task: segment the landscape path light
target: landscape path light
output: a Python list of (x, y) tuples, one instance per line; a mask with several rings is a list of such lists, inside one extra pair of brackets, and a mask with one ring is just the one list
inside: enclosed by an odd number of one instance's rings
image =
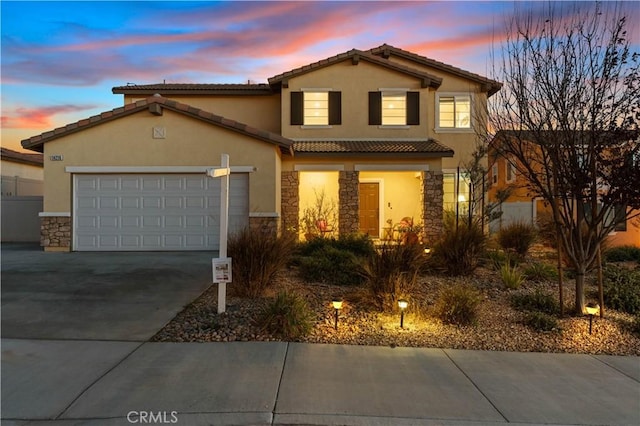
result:
[(586, 313), (588, 314), (589, 318), (589, 334), (592, 334), (592, 324), (594, 315), (595, 315), (599, 312), (599, 308), (600, 309), (598, 304), (589, 303), (586, 307)]
[(398, 301), (398, 305), (401, 311), (401, 316), (400, 327), (403, 328), (404, 316), (404, 312), (405, 310), (408, 306), (408, 301), (403, 299), (399, 299)]
[(335, 318), (334, 327), (337, 331), (338, 325), (339, 310), (341, 310), (343, 305), (343, 301), (340, 299), (335, 299), (332, 301), (332, 305), (335, 311)]

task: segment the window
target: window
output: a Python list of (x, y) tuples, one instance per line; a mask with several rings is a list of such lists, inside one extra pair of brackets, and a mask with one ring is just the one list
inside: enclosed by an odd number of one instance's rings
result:
[(303, 121), (304, 125), (329, 125), (329, 97), (328, 92), (303, 92), (303, 115), (304, 113)]
[(497, 185), (498, 181), (498, 165), (496, 164), (495, 163), (492, 167), (492, 177), (491, 175), (492, 183), (493, 185)]
[(369, 125), (397, 126), (419, 125), (419, 92), (411, 92), (404, 90), (394, 90), (390, 89), (376, 92), (369, 92)]
[(470, 193), (469, 176), (465, 173), (460, 173), (459, 182), (456, 178), (458, 172), (444, 171), (443, 176), (443, 207), (444, 211), (455, 212), (457, 206), (459, 210), (468, 208), (468, 202), (470, 198)]
[(447, 129), (471, 129), (471, 95), (438, 95), (438, 128)]
[(313, 91), (313, 90), (303, 91), (291, 92), (291, 125), (325, 126), (341, 124), (341, 92), (324, 90)]
[(516, 177), (516, 166), (509, 161), (506, 161), (506, 180), (507, 182), (511, 182), (515, 181)]

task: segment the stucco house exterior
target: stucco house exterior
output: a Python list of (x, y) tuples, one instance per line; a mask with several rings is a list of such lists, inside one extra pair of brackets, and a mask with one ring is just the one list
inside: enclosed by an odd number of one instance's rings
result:
[(302, 232), (300, 224), (306, 212), (320, 197), (336, 211), (332, 217), (323, 218), (334, 234), (362, 232), (381, 239), (390, 237), (389, 228), (406, 217), (421, 225), (425, 242), (433, 241), (442, 231), (443, 209), (454, 200), (455, 171), (475, 148), (477, 129), (486, 129), (486, 99), (501, 88), (498, 82), (389, 45), (367, 50), (356, 49), (274, 76), (262, 84), (154, 84), (113, 87), (113, 93), (125, 95), (123, 106), (22, 141), (23, 147), (45, 153), (45, 197), (41, 223), (44, 250), (200, 250), (217, 248), (218, 217), (217, 180), (206, 177), (205, 170), (220, 164), (221, 153), (229, 154), (231, 166), (230, 230), (248, 226)]
[[(521, 222), (533, 224), (551, 220), (551, 207), (541, 198), (530, 193), (526, 176), (518, 172), (517, 161), (512, 158), (507, 158), (501, 154), (496, 146), (502, 137), (507, 137), (505, 131), (497, 134), (489, 145), (488, 154), (489, 161), (487, 198), (489, 203), (497, 203), (499, 198), (498, 191), (508, 191), (508, 196), (500, 206), (501, 216), (490, 223), (490, 232), (497, 232), (504, 226), (514, 222)], [(627, 208), (627, 214), (632, 218), (617, 224), (606, 240), (606, 246), (611, 247), (629, 245), (640, 247), (640, 218), (636, 216), (637, 211)], [(527, 139), (523, 132), (517, 139), (526, 144)], [(623, 212), (615, 212), (620, 215)]]

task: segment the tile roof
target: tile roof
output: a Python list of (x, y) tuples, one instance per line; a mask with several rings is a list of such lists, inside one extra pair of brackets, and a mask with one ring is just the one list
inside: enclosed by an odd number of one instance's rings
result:
[(1, 154), (1, 159), (7, 161), (37, 166), (43, 166), (43, 154), (25, 153), (16, 151), (6, 148), (0, 148)]
[(163, 108), (168, 109), (217, 126), (277, 145), (284, 153), (293, 154), (292, 147), (293, 141), (274, 133), (252, 127), (246, 124), (222, 117), (195, 107), (159, 96), (153, 96), (127, 105), (72, 123), (24, 140), (21, 143), (24, 148), (42, 152), (44, 143), (77, 132), (147, 109), (155, 114), (159, 114)]
[(172, 83), (158, 83), (145, 85), (129, 84), (122, 86), (117, 86), (112, 88), (112, 94), (145, 95), (153, 95), (157, 93), (161, 95), (192, 94), (196, 93), (204, 95), (215, 94), (240, 95), (244, 94), (267, 95), (274, 93), (268, 84), (210, 84)]
[(317, 154), (342, 153), (345, 154), (417, 154), (436, 157), (453, 157), (454, 151), (433, 139), (386, 140), (359, 140), (298, 140), (294, 141), (294, 152), (298, 153)]
[(382, 45), (366, 51), (370, 54), (387, 58), (391, 55), (396, 55), (416, 62), (428, 66), (469, 79), (482, 83), (487, 85), (486, 90), (490, 96), (500, 90), (502, 84), (496, 81), (468, 71), (416, 54), (387, 44)]
[(353, 49), (346, 52), (285, 72), (268, 79), (269, 83), (273, 86), (281, 84), (291, 77), (297, 76), (350, 59), (351, 59), (355, 65), (358, 61), (363, 60), (406, 74), (410, 75), (422, 80), (422, 87), (432, 87), (437, 88), (442, 84), (442, 79), (438, 77), (417, 69), (383, 59), (368, 52)]

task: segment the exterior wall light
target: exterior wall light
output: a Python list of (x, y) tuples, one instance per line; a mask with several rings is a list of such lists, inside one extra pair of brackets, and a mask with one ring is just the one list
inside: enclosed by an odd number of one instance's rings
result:
[(404, 312), (405, 310), (408, 306), (408, 301), (403, 299), (399, 299), (398, 301), (398, 305), (401, 311), (401, 316), (400, 327), (403, 328), (404, 316)]
[(332, 301), (332, 305), (335, 311), (335, 318), (334, 327), (336, 331), (338, 327), (338, 325), (339, 310), (341, 310), (343, 306), (343, 301), (339, 299), (335, 299)]
[(592, 324), (594, 315), (595, 315), (599, 312), (600, 308), (598, 304), (588, 303), (585, 308), (587, 314), (589, 317), (589, 334), (592, 334)]

